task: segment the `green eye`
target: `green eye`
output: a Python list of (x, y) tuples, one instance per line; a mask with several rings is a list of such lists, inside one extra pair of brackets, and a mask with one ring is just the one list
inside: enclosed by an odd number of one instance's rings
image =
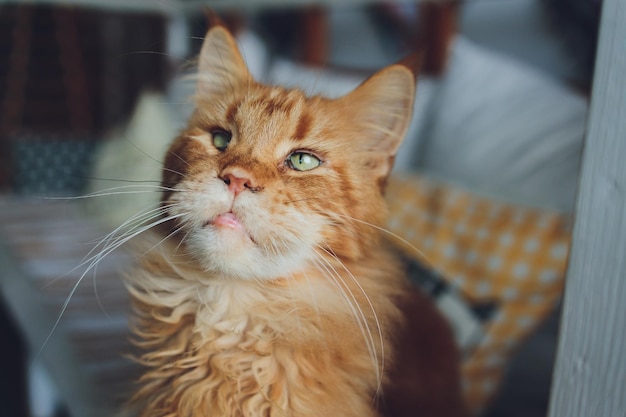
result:
[(288, 158), (288, 165), (293, 169), (299, 171), (308, 171), (318, 167), (322, 161), (318, 158), (310, 153), (304, 152), (293, 152)]
[(228, 146), (231, 140), (232, 134), (226, 131), (220, 129), (211, 131), (213, 145), (220, 151), (224, 151)]

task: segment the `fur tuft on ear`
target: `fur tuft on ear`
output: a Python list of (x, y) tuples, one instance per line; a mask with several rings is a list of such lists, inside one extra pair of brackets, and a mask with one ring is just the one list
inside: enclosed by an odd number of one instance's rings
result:
[(223, 93), (243, 84), (252, 81), (252, 77), (238, 48), (235, 39), (224, 26), (218, 25), (213, 27), (208, 31), (202, 46), (198, 60), (197, 89), (197, 94), (201, 97), (205, 97)]
[(403, 63), (399, 63), (385, 68), (372, 76), (353, 91), (340, 99), (342, 111), (348, 112), (360, 134), (357, 146), (366, 151), (370, 159), (367, 164), (376, 170), (375, 175), (379, 178), (386, 178), (392, 168), (393, 160), (409, 126), (412, 117), (416, 80), (416, 72)]
[(417, 81), (419, 75), (422, 68), (423, 63), (424, 59), (424, 51), (416, 51), (398, 62), (397, 65), (406, 66), (412, 73), (415, 81)]

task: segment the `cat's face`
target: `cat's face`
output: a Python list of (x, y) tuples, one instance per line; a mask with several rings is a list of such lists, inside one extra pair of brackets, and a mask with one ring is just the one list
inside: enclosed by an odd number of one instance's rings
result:
[(331, 255), (355, 261), (376, 244), (377, 228), (384, 222), (385, 212), (382, 191), (396, 151), (409, 123), (414, 95), (414, 76), (408, 68), (400, 65), (391, 66), (376, 74), (347, 96), (334, 100), (318, 97), (308, 98), (300, 91), (260, 85), (251, 78), (230, 34), (220, 26), (207, 33), (200, 57), (195, 111), (187, 127), (173, 143), (166, 157), (163, 185), (176, 190), (165, 194), (163, 202), (171, 216), (178, 216), (175, 222), (182, 248), (196, 260), (201, 268), (225, 276), (242, 279), (268, 279), (284, 277), (317, 263), (323, 269), (320, 259)]

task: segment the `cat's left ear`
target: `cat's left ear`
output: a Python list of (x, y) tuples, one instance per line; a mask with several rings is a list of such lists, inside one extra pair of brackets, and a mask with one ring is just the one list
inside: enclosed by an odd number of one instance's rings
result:
[(360, 135), (356, 145), (367, 152), (366, 157), (372, 159), (367, 163), (374, 170), (373, 174), (380, 179), (386, 178), (391, 170), (396, 153), (406, 133), (412, 117), (416, 83), (417, 65), (410, 61), (403, 62), (387, 67), (375, 74), (350, 93), (340, 99), (342, 110), (348, 112), (356, 126)]
[(218, 25), (213, 27), (208, 31), (202, 46), (198, 60), (197, 89), (197, 94), (204, 97), (215, 95), (230, 91), (242, 85), (252, 81), (252, 77), (249, 72), (244, 60), (237, 46), (236, 40), (224, 26)]

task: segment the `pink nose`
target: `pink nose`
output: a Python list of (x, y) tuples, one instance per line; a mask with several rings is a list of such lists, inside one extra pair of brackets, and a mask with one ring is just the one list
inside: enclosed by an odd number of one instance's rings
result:
[(251, 174), (245, 169), (237, 167), (230, 167), (223, 170), (220, 177), (228, 187), (229, 190), (236, 196), (246, 189), (254, 192), (260, 190), (260, 189), (253, 179)]

